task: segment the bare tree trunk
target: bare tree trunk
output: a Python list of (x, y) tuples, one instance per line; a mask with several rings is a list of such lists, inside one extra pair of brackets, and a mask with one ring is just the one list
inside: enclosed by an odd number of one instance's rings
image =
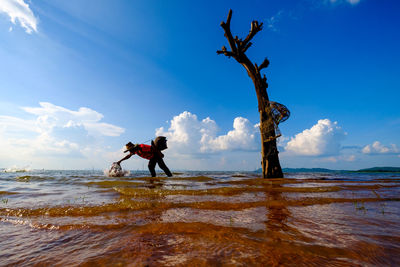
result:
[(246, 69), (249, 76), (252, 80), (254, 84), (258, 101), (258, 108), (260, 115), (260, 130), (262, 147), (261, 149), (262, 161), (261, 161), (263, 176), (265, 178), (281, 178), (283, 175), (279, 160), (276, 140), (276, 136), (274, 124), (272, 117), (271, 109), (267, 92), (268, 84), (265, 74), (262, 78), (260, 71), (264, 68), (268, 67), (269, 63), (268, 59), (266, 57), (260, 66), (251, 62), (245, 54), (248, 48), (252, 45), (251, 40), (257, 32), (261, 31), (263, 24), (256, 21), (251, 22), (251, 29), (245, 40), (239, 39), (236, 35), (233, 39), (230, 28), (230, 23), (232, 15), (232, 10), (230, 10), (226, 22), (222, 22), (221, 25), (225, 32), (225, 36), (230, 44), (231, 51), (228, 51), (224, 45), (221, 50), (217, 51), (218, 54), (223, 54), (229, 57), (232, 57)]
[[(276, 134), (272, 119), (271, 108), (270, 108), (268, 95), (266, 89), (268, 85), (265, 80), (258, 81), (261, 76), (253, 78), (252, 79), (256, 87), (257, 96), (259, 104), (258, 105), (260, 116), (260, 123), (261, 145), (262, 143), (261, 152), (262, 159), (261, 161), (263, 176), (263, 178), (279, 178), (283, 177), (283, 175), (279, 160), (277, 147), (276, 140)], [(257, 88), (257, 84), (261, 84), (261, 88)]]

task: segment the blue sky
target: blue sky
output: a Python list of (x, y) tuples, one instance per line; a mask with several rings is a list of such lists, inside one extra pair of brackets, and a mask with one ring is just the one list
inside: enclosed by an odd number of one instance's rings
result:
[[(243, 67), (233, 60), (215, 52), (227, 44), (220, 22), (226, 19), (229, 8), (233, 10), (231, 29), (234, 35), (245, 38), (254, 19), (264, 23), (263, 30), (256, 35), (252, 46), (247, 52), (249, 59), (260, 64), (266, 56), (272, 64), (264, 71), (268, 78), (270, 99), (285, 104), (291, 111), (291, 118), (279, 126), (283, 135), (279, 140), (281, 167), (325, 167), (335, 169), (356, 169), (375, 166), (400, 166), (400, 112), (398, 108), (400, 81), (400, 30), (400, 3), (394, 0), (380, 1), (376, 0), (220, 1), (110, 1), (0, 0), (0, 167), (23, 166), (52, 169), (104, 169), (123, 156), (123, 145), (129, 141), (141, 143), (161, 134), (168, 137), (169, 145), (165, 160), (170, 169), (215, 170), (253, 170), (260, 167), (260, 139), (257, 127), (259, 120), (255, 90)], [(125, 162), (123, 167), (130, 169), (146, 169), (147, 162), (139, 157)]]

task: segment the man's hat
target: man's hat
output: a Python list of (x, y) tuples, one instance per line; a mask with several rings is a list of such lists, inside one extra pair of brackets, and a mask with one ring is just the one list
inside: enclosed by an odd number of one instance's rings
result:
[(126, 149), (124, 152), (125, 153), (134, 148), (135, 146), (133, 143), (129, 142), (125, 145)]

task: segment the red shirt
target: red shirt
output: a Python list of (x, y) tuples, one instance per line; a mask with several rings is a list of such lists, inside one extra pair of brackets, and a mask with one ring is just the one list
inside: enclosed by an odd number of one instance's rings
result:
[(152, 157), (153, 159), (154, 153), (152, 147), (150, 145), (140, 144), (139, 146), (139, 150), (138, 150), (133, 154), (136, 154), (141, 157), (150, 160)]

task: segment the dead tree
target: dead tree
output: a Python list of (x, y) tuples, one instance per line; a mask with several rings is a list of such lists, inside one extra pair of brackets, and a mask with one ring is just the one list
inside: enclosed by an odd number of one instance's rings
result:
[(274, 122), (272, 109), (267, 92), (268, 85), (266, 76), (261, 74), (261, 70), (268, 67), (269, 61), (266, 57), (260, 65), (251, 62), (245, 53), (252, 44), (251, 40), (262, 28), (263, 23), (256, 21), (251, 21), (251, 28), (249, 33), (244, 40), (237, 37), (238, 36), (233, 37), (230, 29), (230, 23), (232, 15), (232, 10), (229, 10), (229, 13), (226, 22), (221, 22), (221, 26), (224, 30), (225, 34), (224, 35), (227, 39), (230, 47), (230, 51), (224, 46), (216, 53), (223, 54), (228, 57), (232, 57), (246, 69), (249, 76), (252, 80), (254, 84), (258, 101), (258, 108), (260, 115), (260, 128), (262, 148), (261, 149), (262, 161), (261, 161), (263, 177), (266, 178), (281, 178), (283, 175), (279, 160), (276, 139), (279, 136), (276, 134), (277, 126)]

